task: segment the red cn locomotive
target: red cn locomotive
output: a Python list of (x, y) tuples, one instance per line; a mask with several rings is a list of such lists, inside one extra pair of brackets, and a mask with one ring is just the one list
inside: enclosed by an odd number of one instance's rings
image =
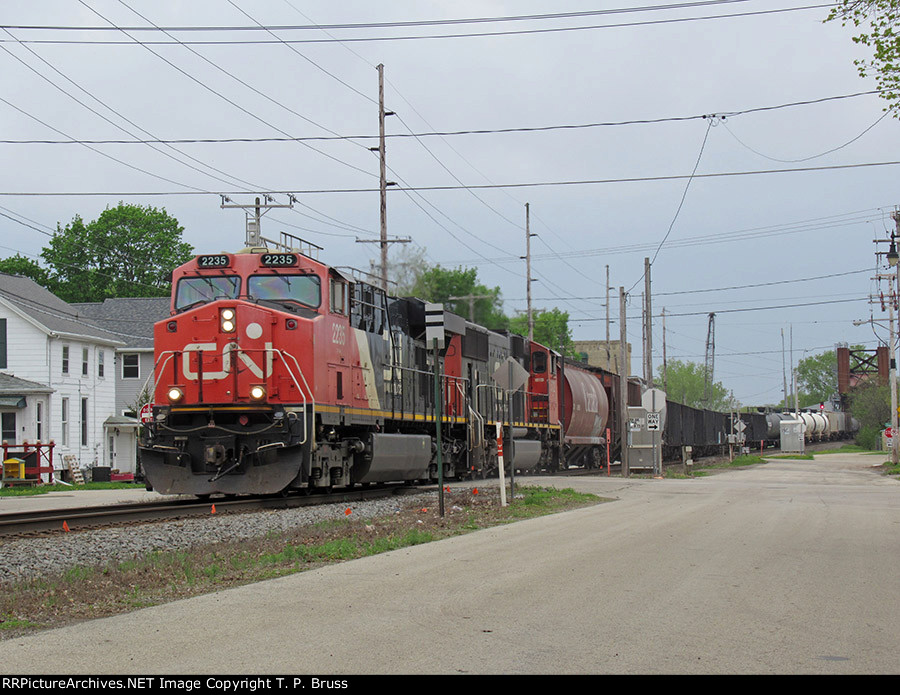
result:
[[(560, 435), (561, 407), (582, 426), (578, 447), (604, 447), (602, 389), (561, 389), (562, 360), (556, 352), (518, 336), (490, 331), (445, 311), (446, 346), (442, 354), (442, 438), (436, 441), (432, 351), (425, 346), (425, 305), (417, 299), (388, 297), (381, 289), (349, 277), (294, 248), (249, 248), (239, 253), (203, 255), (174, 270), (171, 316), (155, 325), (154, 407), (141, 442), (143, 470), (148, 483), (159, 492), (200, 495), (249, 493), (264, 494), (378, 482), (436, 479), (436, 448), (441, 445), (446, 478), (488, 474), (497, 467), (496, 423), (511, 424), (516, 469), (558, 468), (564, 444)], [(491, 377), (512, 360), (529, 374), (525, 387), (510, 398)]]

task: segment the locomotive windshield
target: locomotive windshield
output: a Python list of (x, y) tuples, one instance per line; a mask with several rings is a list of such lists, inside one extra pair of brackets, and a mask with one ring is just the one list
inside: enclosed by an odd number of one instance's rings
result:
[(219, 299), (233, 299), (238, 296), (240, 287), (240, 277), (232, 275), (228, 276), (206, 276), (184, 277), (179, 280), (176, 293), (175, 309), (179, 311), (196, 304), (209, 302)]
[(321, 292), (320, 279), (317, 275), (301, 274), (275, 274), (271, 275), (255, 275), (249, 277), (247, 292), (255, 300), (298, 303), (306, 307), (317, 308), (321, 305)]

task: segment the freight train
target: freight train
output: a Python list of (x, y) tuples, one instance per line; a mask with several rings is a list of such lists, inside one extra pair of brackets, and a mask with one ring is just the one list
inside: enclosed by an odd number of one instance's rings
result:
[[(383, 290), (317, 260), (312, 252), (292, 244), (276, 248), (249, 247), (240, 252), (201, 255), (174, 270), (170, 316), (154, 325), (155, 365), (150, 388), (153, 403), (146, 415), (140, 443), (142, 466), (148, 486), (162, 493), (210, 494), (282, 494), (399, 481), (435, 480), (439, 446), (446, 478), (481, 477), (497, 471), (499, 445), (512, 450), (517, 471), (555, 470), (569, 466), (598, 466), (619, 454), (618, 376), (569, 361), (551, 348), (507, 332), (492, 331), (447, 312), (440, 316), (445, 347), (440, 351), (439, 409), (433, 385), (434, 353), (426, 342), (425, 303), (415, 298), (389, 297)], [(688, 408), (669, 406), (672, 446), (721, 446), (725, 441), (714, 423), (726, 416), (700, 411), (687, 428)], [(640, 385), (629, 381), (629, 404), (640, 401)], [(503, 389), (504, 375), (518, 375), (519, 389)], [(441, 418), (441, 438), (436, 437), (438, 410)]]

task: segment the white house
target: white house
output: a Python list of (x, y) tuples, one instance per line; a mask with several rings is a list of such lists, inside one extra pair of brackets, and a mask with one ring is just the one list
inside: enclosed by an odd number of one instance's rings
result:
[(0, 400), (0, 422), (5, 440), (15, 439), (16, 445), (28, 441), (55, 442), (54, 458), (55, 468), (62, 469), (63, 455), (75, 455), (81, 467), (112, 465), (106, 443), (105, 420), (116, 413), (116, 349), (125, 346), (125, 341), (113, 332), (99, 327), (73, 307), (28, 278), (0, 273), (0, 373), (33, 383), (30, 392), (23, 383), (17, 391), (14, 381), (7, 382), (13, 389)]
[[(166, 297), (147, 298), (120, 298), (106, 299), (101, 303), (74, 303), (70, 305), (81, 316), (100, 327), (115, 334), (124, 344), (116, 348), (114, 369), (115, 385), (115, 410), (104, 420), (106, 465), (124, 472), (135, 472), (137, 467), (137, 437), (139, 426), (137, 417), (141, 404), (150, 400), (153, 384), (151, 377), (154, 373), (153, 324), (170, 315), (170, 299)], [(150, 393), (141, 393), (146, 384)]]

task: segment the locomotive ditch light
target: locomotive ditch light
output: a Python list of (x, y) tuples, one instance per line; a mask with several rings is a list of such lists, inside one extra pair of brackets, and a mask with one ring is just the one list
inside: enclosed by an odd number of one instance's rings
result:
[(266, 395), (266, 390), (264, 386), (256, 385), (251, 387), (249, 393), (251, 400), (257, 401), (261, 401), (265, 399)]
[(167, 331), (171, 333), (177, 332), (177, 322), (175, 321), (169, 321), (167, 324)]
[(236, 330), (235, 315), (234, 309), (230, 308), (225, 308), (220, 310), (220, 325), (222, 332), (231, 333)]
[(179, 402), (183, 399), (184, 395), (183, 390), (179, 387), (171, 387), (167, 393), (170, 402), (175, 403)]

